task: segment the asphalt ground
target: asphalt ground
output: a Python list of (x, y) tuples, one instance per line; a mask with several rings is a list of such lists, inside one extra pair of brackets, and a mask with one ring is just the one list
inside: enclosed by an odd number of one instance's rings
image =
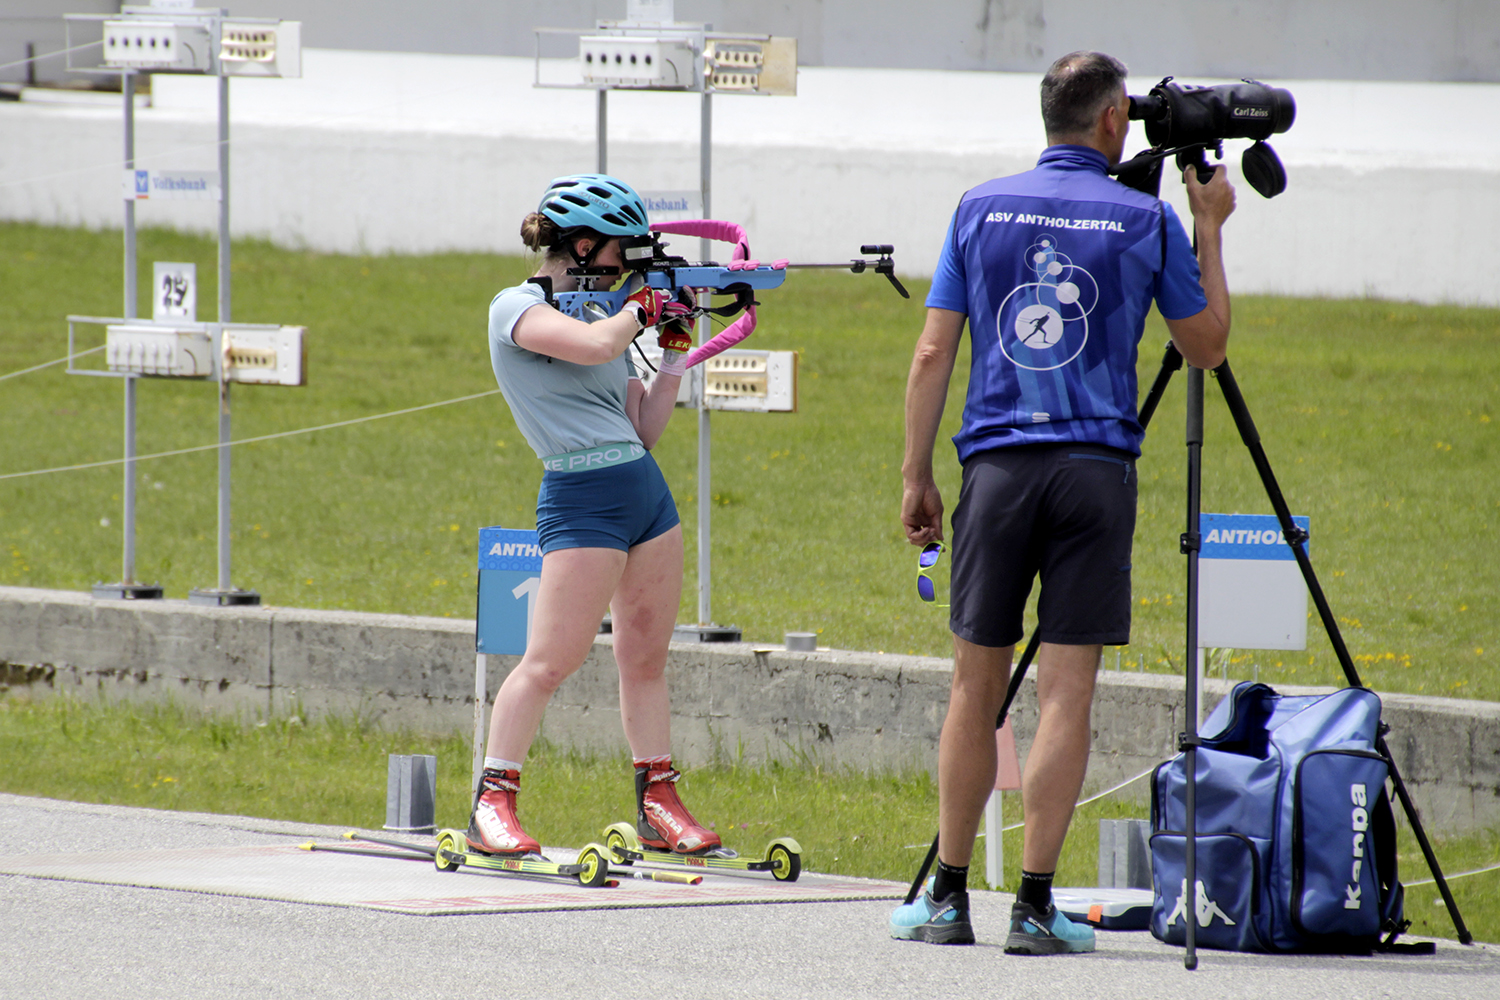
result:
[[(1002, 951), (1011, 896), (977, 891), (972, 898), (978, 946), (944, 947), (890, 940), (885, 925), (891, 901), (861, 900), (419, 916), (368, 909), (0, 874), (0, 921), (6, 943), (0, 997), (413, 997), (446, 996), (762, 998), (932, 996), (1130, 998), (1492, 998), (1500, 996), (1500, 948), (1439, 940), (1436, 955), (1363, 957), (1254, 955), (1201, 951), (1199, 969), (1186, 972), (1181, 949), (1164, 946), (1145, 933), (1101, 932), (1095, 954), (1042, 958), (1008, 956)], [(335, 840), (342, 830), (244, 818), (89, 805), (0, 795), (0, 856), (296, 844), (312, 838)]]

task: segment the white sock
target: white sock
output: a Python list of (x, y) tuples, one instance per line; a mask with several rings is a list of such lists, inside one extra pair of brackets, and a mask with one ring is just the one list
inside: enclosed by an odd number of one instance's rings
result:
[(519, 773), (522, 768), (522, 763), (500, 758), (488, 757), (487, 755), (484, 759), (484, 768), (487, 770), (511, 770)]
[(670, 754), (653, 756), (643, 757), (633, 757), (635, 765), (645, 765), (651, 767), (670, 767), (672, 759)]

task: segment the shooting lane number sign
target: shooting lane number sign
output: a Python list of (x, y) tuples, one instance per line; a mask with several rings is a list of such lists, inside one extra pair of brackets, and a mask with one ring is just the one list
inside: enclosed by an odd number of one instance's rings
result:
[(536, 531), (487, 527), (480, 529), (478, 556), (478, 591), (476, 621), (476, 653), (520, 655), (525, 652), (540, 579), (542, 557)]

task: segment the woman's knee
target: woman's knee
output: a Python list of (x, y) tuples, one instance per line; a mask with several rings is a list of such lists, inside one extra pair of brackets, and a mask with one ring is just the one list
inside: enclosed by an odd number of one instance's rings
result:
[(541, 656), (533, 657), (529, 655), (522, 658), (513, 675), (529, 686), (550, 696), (569, 677), (579, 669), (582, 661), (574, 662)]

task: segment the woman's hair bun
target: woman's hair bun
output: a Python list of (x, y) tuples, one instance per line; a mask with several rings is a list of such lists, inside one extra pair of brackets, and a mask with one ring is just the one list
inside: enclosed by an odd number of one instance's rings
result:
[(539, 251), (555, 246), (562, 234), (554, 222), (541, 213), (533, 211), (527, 215), (521, 224), (520, 235), (524, 245), (530, 250)]

